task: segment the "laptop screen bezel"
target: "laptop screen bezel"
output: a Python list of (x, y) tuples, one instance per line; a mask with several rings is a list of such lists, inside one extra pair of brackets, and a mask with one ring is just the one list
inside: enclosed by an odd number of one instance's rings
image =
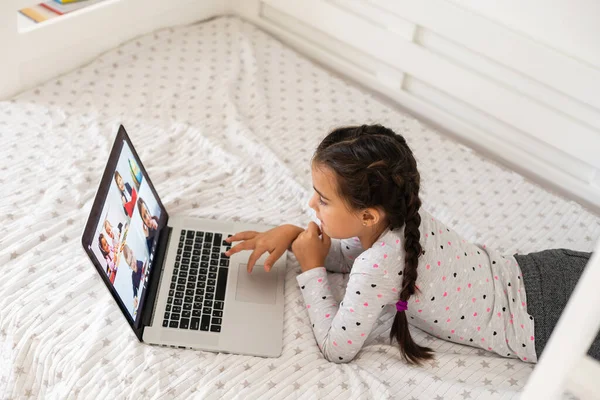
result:
[[(82, 245), (107, 288), (139, 340), (142, 341), (143, 331), (143, 310), (149, 290), (144, 290), (141, 297), (138, 308), (139, 311), (135, 320), (133, 319), (110, 280), (105, 271), (105, 267), (102, 266), (96, 256), (88, 246), (92, 243), (95, 232), (100, 221), (101, 216), (119, 159), (123, 147), (123, 143), (127, 143), (151, 191), (155, 198), (160, 209), (160, 216), (158, 224), (158, 232), (155, 238), (154, 245), (156, 245), (168, 222), (168, 214), (157, 193), (155, 188), (134, 147), (123, 125), (120, 125), (118, 132), (116, 136), (99, 186), (82, 237)], [(159, 259), (153, 258), (152, 263), (150, 278), (159, 279), (159, 274), (152, 273), (155, 267), (161, 264)]]

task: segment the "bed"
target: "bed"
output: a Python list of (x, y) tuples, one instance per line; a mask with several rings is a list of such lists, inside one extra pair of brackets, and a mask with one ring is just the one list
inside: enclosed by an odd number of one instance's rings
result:
[[(4, 223), (0, 227), (0, 263), (4, 266), (0, 297), (0, 397), (8, 399), (27, 398), (298, 398), (517, 399), (535, 365), (437, 339), (413, 328), (413, 337), (436, 350), (436, 359), (421, 368), (408, 367), (388, 339), (389, 320), (381, 320), (363, 351), (349, 364), (337, 365), (326, 361), (317, 348), (296, 280), (300, 265), (290, 256), (285, 286), (284, 354), (273, 359), (148, 346), (137, 341), (80, 246), (80, 235), (115, 134), (121, 122), (127, 129), (169, 213), (275, 225), (286, 222), (303, 225), (312, 217), (307, 204), (311, 191), (309, 161), (316, 144), (331, 128), (346, 124), (381, 123), (404, 135), (416, 154), (423, 180), (423, 207), (469, 239), (510, 254), (562, 247), (591, 252), (600, 236), (600, 217), (576, 202), (550, 192), (442, 134), (390, 104), (312, 62), (253, 25), (235, 17), (220, 17), (205, 22), (162, 29), (130, 40), (77, 69), (48, 81), (0, 103), (0, 179), (3, 194), (0, 203)], [(345, 275), (331, 275), (338, 297), (342, 297)]]

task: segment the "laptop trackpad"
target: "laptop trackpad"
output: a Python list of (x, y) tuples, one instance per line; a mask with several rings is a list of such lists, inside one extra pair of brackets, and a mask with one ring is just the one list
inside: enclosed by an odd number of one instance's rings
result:
[(236, 301), (271, 305), (276, 303), (277, 275), (277, 271), (266, 272), (263, 265), (255, 265), (251, 274), (247, 272), (247, 264), (240, 264), (238, 270), (238, 275), (236, 297)]

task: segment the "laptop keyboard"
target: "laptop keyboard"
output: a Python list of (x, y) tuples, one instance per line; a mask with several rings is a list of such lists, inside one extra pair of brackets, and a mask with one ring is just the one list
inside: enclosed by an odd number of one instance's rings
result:
[(217, 332), (221, 331), (222, 322), (229, 263), (229, 258), (222, 251), (222, 247), (226, 247), (225, 251), (229, 250), (230, 244), (224, 241), (225, 237), (220, 233), (182, 230), (178, 247), (175, 265), (171, 279), (170, 288), (162, 326), (172, 328)]

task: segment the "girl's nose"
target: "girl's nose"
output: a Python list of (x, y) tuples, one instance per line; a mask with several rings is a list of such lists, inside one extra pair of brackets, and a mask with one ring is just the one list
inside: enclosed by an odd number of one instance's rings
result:
[(316, 206), (315, 208), (316, 204), (315, 197), (314, 194), (310, 199), (308, 203), (309, 207), (316, 211)]

